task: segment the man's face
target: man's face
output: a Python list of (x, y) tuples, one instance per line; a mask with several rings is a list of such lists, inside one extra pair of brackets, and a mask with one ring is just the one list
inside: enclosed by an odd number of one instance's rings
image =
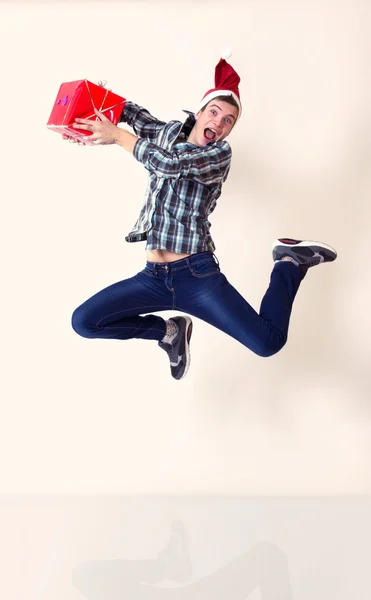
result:
[(224, 139), (228, 136), (236, 121), (238, 116), (238, 109), (234, 106), (218, 98), (209, 102), (203, 111), (199, 111), (196, 115), (196, 123), (189, 136), (188, 141), (198, 146), (203, 146), (212, 141), (220, 141)]

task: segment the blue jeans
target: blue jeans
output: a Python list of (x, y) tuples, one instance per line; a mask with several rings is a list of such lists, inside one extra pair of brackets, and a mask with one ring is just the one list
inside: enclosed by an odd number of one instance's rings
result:
[(199, 318), (216, 327), (234, 338), (258, 355), (266, 357), (277, 353), (286, 343), (290, 316), (293, 302), (301, 281), (301, 270), (291, 262), (278, 262), (274, 265), (269, 286), (263, 298), (259, 315), (221, 273), (218, 262), (211, 252), (202, 252), (178, 261), (167, 263), (147, 262), (145, 269), (133, 277), (111, 285), (94, 295), (74, 311), (72, 319), (73, 329), (80, 335), (88, 338), (129, 339), (136, 338), (161, 341), (165, 334), (166, 328), (165, 319), (151, 313), (167, 310), (180, 311)]

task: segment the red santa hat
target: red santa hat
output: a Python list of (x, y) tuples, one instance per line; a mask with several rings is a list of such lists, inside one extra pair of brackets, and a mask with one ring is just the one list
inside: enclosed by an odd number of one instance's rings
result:
[(201, 101), (199, 108), (199, 110), (205, 106), (210, 100), (219, 96), (232, 96), (238, 105), (239, 109), (238, 117), (240, 117), (242, 110), (242, 106), (240, 100), (238, 85), (240, 81), (240, 77), (229, 63), (225, 62), (232, 54), (230, 50), (226, 48), (223, 52), (220, 60), (215, 69), (215, 87), (206, 92)]

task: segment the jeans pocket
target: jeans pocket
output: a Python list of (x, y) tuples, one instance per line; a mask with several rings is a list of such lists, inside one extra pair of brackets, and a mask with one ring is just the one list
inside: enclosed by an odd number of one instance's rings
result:
[(157, 278), (156, 277), (156, 275), (150, 268), (146, 267), (138, 274), (142, 274), (147, 276), (153, 279)]
[(190, 265), (190, 269), (193, 276), (197, 278), (205, 278), (210, 277), (219, 273), (220, 271), (219, 266), (213, 261), (207, 261), (202, 262)]

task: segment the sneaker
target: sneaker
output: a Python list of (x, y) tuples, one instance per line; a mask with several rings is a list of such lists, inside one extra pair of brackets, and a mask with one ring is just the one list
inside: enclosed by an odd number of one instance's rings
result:
[(297, 263), (304, 277), (308, 268), (315, 266), (321, 263), (334, 261), (337, 256), (337, 252), (331, 247), (321, 242), (308, 241), (304, 241), (287, 238), (282, 238), (275, 241), (272, 247), (273, 251), (273, 257), (274, 261), (282, 260), (285, 257), (289, 257)]
[(178, 331), (171, 343), (160, 341), (157, 344), (168, 354), (170, 361), (171, 373), (173, 378), (179, 380), (185, 376), (190, 366), (190, 355), (189, 346), (192, 333), (192, 320), (188, 316), (172, 317), (172, 319), (178, 326)]

